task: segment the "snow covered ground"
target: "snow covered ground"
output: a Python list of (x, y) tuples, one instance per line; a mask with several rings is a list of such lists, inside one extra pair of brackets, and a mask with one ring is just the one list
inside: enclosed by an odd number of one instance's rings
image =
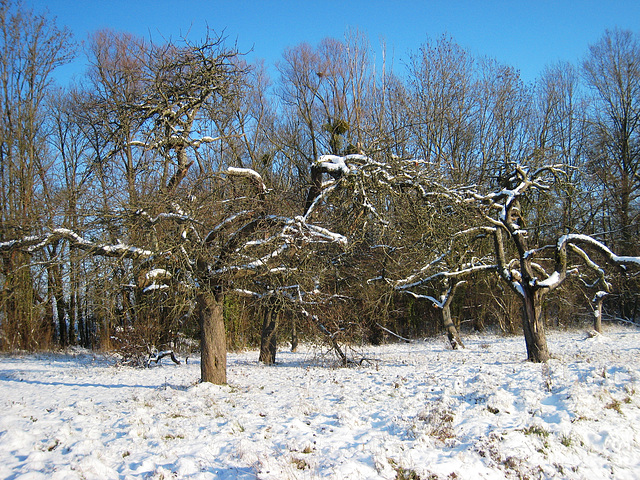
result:
[(511, 478), (640, 479), (640, 329), (609, 325), (604, 336), (589, 338), (584, 331), (549, 332), (549, 345), (555, 357), (548, 365), (527, 363), (523, 338), (482, 335), (464, 337), (468, 350), (450, 351), (442, 338), (413, 343), (361, 348), (361, 352), (372, 361), (354, 368), (330, 368), (314, 363), (318, 352), (309, 347), (300, 353), (278, 352), (279, 364), (270, 368), (257, 363), (257, 351), (229, 355), (228, 386), (198, 384), (199, 366), (196, 360), (180, 367), (169, 362), (146, 370), (112, 366), (110, 359), (90, 354), (0, 356), (0, 479), (108, 479), (112, 478), (273, 479), (494, 479)]

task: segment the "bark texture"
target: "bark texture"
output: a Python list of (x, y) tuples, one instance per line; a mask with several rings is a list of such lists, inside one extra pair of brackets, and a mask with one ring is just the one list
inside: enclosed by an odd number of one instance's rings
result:
[(226, 371), (226, 336), (223, 311), (224, 299), (222, 293), (213, 293), (207, 292), (198, 295), (198, 312), (201, 330), (201, 381), (217, 384), (226, 384), (227, 380)]
[(465, 347), (459, 335), (452, 318), (449, 304), (447, 302), (442, 309), (443, 325), (448, 337), (451, 346), (454, 350), (460, 348), (465, 348)]
[(278, 314), (271, 305), (267, 305), (264, 311), (263, 323), (262, 327), (260, 352), (259, 357), (259, 361), (267, 365), (271, 365), (275, 364), (277, 348), (277, 340), (276, 336), (277, 320)]
[(547, 362), (550, 357), (545, 334), (544, 325), (541, 314), (541, 292), (538, 290), (528, 289), (524, 289), (523, 306), (524, 311), (523, 320), (523, 327), (528, 357), (528, 360), (537, 363)]

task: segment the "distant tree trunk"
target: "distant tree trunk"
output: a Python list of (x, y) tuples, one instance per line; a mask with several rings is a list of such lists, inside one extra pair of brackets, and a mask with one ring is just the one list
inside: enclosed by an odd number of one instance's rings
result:
[(36, 300), (36, 293), (33, 288), (34, 284), (33, 277), (31, 270), (27, 268), (28, 262), (27, 256), (20, 252), (13, 252), (7, 259), (3, 273), (5, 277), (2, 293), (3, 309), (4, 318), (2, 323), (3, 331), (4, 348), (8, 350), (20, 349), (29, 350), (35, 350), (49, 334), (51, 325), (46, 324), (46, 329), (41, 332), (37, 331), (37, 311), (34, 307)]
[(276, 307), (270, 302), (265, 306), (261, 336), (261, 344), (259, 357), (259, 361), (267, 365), (271, 365), (275, 363), (277, 348), (277, 338), (276, 333), (278, 313), (276, 311)]
[(606, 292), (601, 291), (596, 294), (592, 301), (595, 305), (594, 314), (594, 330), (599, 333), (602, 333), (602, 312), (603, 304), (604, 300), (607, 295)]
[(227, 383), (226, 368), (226, 336), (223, 311), (224, 301), (223, 293), (203, 292), (197, 296), (198, 314), (201, 331), (201, 378), (202, 382), (208, 382), (221, 385)]
[(454, 350), (459, 348), (465, 348), (464, 344), (460, 338), (457, 330), (454, 323), (451, 315), (449, 301), (443, 306), (442, 311), (443, 325), (448, 337), (451, 346)]
[(450, 306), (454, 297), (454, 295), (457, 289), (467, 281), (463, 280), (458, 282), (450, 289), (446, 295), (446, 298), (441, 308), (442, 310), (443, 326), (448, 336), (449, 341), (453, 349), (465, 348), (453, 321), (450, 310)]
[(544, 324), (541, 314), (542, 309), (541, 306), (542, 294), (540, 290), (524, 287), (523, 308), (524, 312), (523, 319), (523, 328), (528, 356), (528, 360), (537, 363), (543, 363), (548, 361), (550, 357), (547, 345), (546, 337), (544, 329)]
[(69, 316), (68, 337), (69, 345), (74, 346), (76, 343), (77, 312), (78, 302), (77, 304), (78, 292), (78, 269), (79, 267), (72, 257), (70, 263), (69, 275), (70, 279), (69, 290), (70, 288), (68, 311)]
[(297, 323), (295, 315), (292, 315), (291, 326), (291, 352), (296, 352), (297, 350), (298, 344), (299, 342), (297, 330)]
[(596, 305), (596, 309), (594, 313), (595, 316), (594, 321), (594, 330), (599, 333), (602, 333), (602, 321), (601, 323), (602, 315), (602, 301), (598, 301)]
[[(55, 263), (47, 268), (49, 288), (49, 293), (51, 297), (51, 301), (55, 301), (56, 309), (56, 313), (58, 321), (59, 339), (59, 343), (60, 347), (65, 348), (68, 346), (68, 340), (66, 318), (67, 307), (63, 288), (62, 273), (59, 264)], [(56, 253), (55, 248), (50, 257), (54, 257)]]

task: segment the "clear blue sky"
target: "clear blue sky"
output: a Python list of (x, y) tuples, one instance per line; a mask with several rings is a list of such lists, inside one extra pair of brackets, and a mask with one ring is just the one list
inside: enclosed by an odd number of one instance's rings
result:
[[(285, 48), (305, 41), (313, 45), (325, 37), (342, 38), (349, 28), (356, 28), (367, 34), (376, 51), (380, 52), (380, 40), (385, 40), (388, 58), (392, 53), (396, 68), (429, 37), (435, 38), (445, 33), (473, 54), (489, 56), (519, 69), (525, 82), (534, 81), (546, 65), (562, 60), (577, 63), (588, 52), (588, 45), (598, 40), (606, 29), (620, 28), (640, 32), (640, 0), (530, 0), (526, 1), (438, 0), (383, 1), (379, 0), (325, 0), (321, 1), (289, 0), (24, 0), (25, 4), (39, 11), (46, 9), (57, 18), (57, 22), (70, 28), (78, 40), (84, 40), (88, 33), (103, 28), (129, 32), (161, 42), (163, 37), (177, 38), (188, 33), (193, 41), (202, 38), (207, 25), (216, 33), (224, 30), (230, 41), (237, 41), (239, 49), (245, 51), (253, 49), (250, 58), (263, 58), (269, 66), (279, 60)], [(83, 71), (83, 64), (77, 63), (61, 72), (61, 78), (73, 71)]]

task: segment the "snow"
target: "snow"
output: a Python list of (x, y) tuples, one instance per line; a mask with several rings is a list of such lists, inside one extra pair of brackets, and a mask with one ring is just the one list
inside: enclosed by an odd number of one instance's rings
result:
[(261, 176), (259, 173), (252, 169), (246, 168), (228, 167), (227, 172), (229, 175), (242, 176), (250, 179), (254, 181), (258, 185), (260, 189), (263, 193), (267, 191), (267, 189)]
[(145, 277), (150, 280), (154, 279), (158, 279), (162, 280), (166, 279), (170, 279), (172, 276), (168, 271), (164, 269), (157, 268), (151, 270), (146, 273)]
[(579, 234), (567, 234), (559, 237), (557, 244), (557, 250), (561, 249), (564, 244), (568, 242), (580, 242), (594, 247), (609, 258), (614, 263), (625, 265), (631, 263), (638, 265), (640, 265), (640, 257), (628, 256), (619, 256), (612, 252), (606, 245), (587, 235)]
[(607, 324), (605, 334), (591, 338), (584, 331), (549, 331), (549, 346), (555, 357), (547, 364), (528, 363), (522, 336), (466, 335), (467, 350), (448, 350), (444, 338), (355, 349), (354, 353), (369, 359), (357, 368), (333, 368), (322, 363), (324, 350), (307, 346), (298, 353), (279, 351), (277, 366), (259, 365), (256, 351), (228, 354), (228, 386), (197, 383), (200, 373), (197, 357), (176, 366), (166, 358), (160, 366), (144, 369), (116, 366), (111, 358), (77, 350), (64, 354), (0, 356), (0, 478), (59, 479), (171, 478), (208, 479), (373, 479), (418, 478), (501, 479), (509, 478), (628, 479), (640, 478), (640, 329)]
[(347, 157), (343, 157), (334, 155), (323, 155), (318, 158), (316, 163), (326, 172), (340, 172), (345, 175), (349, 174), (351, 170), (347, 165), (345, 161)]
[(559, 272), (555, 271), (548, 277), (548, 278), (544, 280), (537, 283), (538, 287), (543, 288), (552, 288), (557, 286), (561, 281), (561, 277)]
[(147, 293), (152, 291), (161, 290), (165, 290), (169, 289), (169, 286), (167, 285), (162, 284), (158, 284), (154, 282), (148, 286), (143, 289), (143, 293)]

